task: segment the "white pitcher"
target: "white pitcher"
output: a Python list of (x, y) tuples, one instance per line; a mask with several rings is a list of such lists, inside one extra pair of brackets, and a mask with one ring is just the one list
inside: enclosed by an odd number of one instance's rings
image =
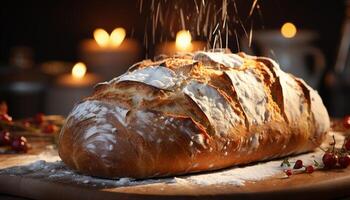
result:
[[(283, 70), (303, 79), (314, 88), (317, 88), (321, 80), (326, 64), (324, 55), (319, 48), (313, 46), (311, 42), (312, 42), (318, 37), (316, 33), (311, 31), (298, 31), (295, 37), (291, 38), (287, 38), (283, 37), (279, 31), (275, 30), (271, 30), (269, 31), (259, 31), (253, 32), (253, 44), (257, 46), (263, 56), (267, 56), (272, 58), (276, 60), (280, 65)], [(246, 39), (241, 40), (241, 44), (244, 51), (254, 54), (248, 46), (248, 43)], [(314, 66), (309, 66), (306, 61), (307, 56), (312, 56), (314, 60)]]

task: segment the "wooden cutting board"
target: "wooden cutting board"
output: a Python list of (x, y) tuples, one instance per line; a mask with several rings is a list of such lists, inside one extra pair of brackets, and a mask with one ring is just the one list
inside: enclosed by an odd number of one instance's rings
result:
[[(172, 183), (168, 183), (165, 181), (127, 186), (117, 186), (119, 187), (105, 185), (104, 187), (88, 184), (77, 184), (76, 182), (68, 180), (49, 180), (45, 178), (36, 178), (26, 174), (20, 175), (0, 174), (0, 193), (35, 199), (134, 199), (219, 199), (286, 199), (330, 199), (346, 197), (350, 197), (350, 168), (327, 171), (317, 171), (311, 174), (297, 174), (285, 179), (278, 177), (273, 177), (257, 182), (246, 182), (245, 186), (225, 185), (194, 185), (184, 184), (180, 182)], [(48, 141), (43, 141), (38, 140), (32, 141), (33, 149), (26, 155), (8, 154), (0, 155), (0, 169), (31, 163), (35, 157), (47, 149)]]

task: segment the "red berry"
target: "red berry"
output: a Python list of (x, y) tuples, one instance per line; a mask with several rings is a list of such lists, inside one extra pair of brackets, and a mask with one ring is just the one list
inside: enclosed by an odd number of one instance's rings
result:
[(29, 120), (24, 120), (22, 123), (24, 127), (28, 128), (28, 126), (29, 128), (31, 124)]
[(350, 164), (350, 159), (349, 155), (345, 155), (347, 156), (341, 156), (338, 161), (341, 168), (347, 168)]
[(299, 169), (303, 167), (303, 163), (302, 160), (297, 160), (295, 163), (294, 167), (292, 168), (296, 169)]
[(45, 133), (51, 133), (55, 132), (57, 127), (56, 126), (52, 124), (49, 124), (45, 126), (42, 131)]
[(11, 137), (9, 132), (7, 131), (4, 131), (0, 132), (0, 145), (10, 145), (11, 143)]
[(44, 114), (42, 113), (37, 113), (35, 116), (35, 122), (39, 124), (43, 123), (44, 121)]
[(335, 167), (337, 163), (337, 156), (335, 154), (328, 152), (326, 152), (323, 157), (322, 160), (324, 164), (325, 169), (326, 168), (329, 168), (330, 169)]
[(5, 113), (6, 114), (0, 114), (0, 120), (3, 121), (8, 122), (12, 122), (12, 117)]
[(21, 136), (22, 137), (18, 137), (14, 138), (11, 144), (12, 149), (18, 152), (22, 152), (26, 153), (28, 149), (28, 146), (27, 141), (25, 137)]
[(292, 175), (293, 173), (291, 169), (287, 169), (286, 171), (285, 169), (285, 173), (288, 177)]
[(314, 171), (314, 167), (311, 165), (310, 165), (306, 167), (305, 170), (306, 173), (313, 173)]
[(8, 113), (8, 107), (6, 103), (7, 102), (0, 102), (0, 113)]
[(344, 128), (349, 129), (350, 129), (350, 116), (345, 116), (343, 119), (343, 124)]

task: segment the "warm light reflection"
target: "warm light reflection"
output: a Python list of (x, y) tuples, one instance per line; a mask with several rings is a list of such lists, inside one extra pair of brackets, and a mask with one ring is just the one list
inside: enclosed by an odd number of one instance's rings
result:
[(178, 32), (176, 36), (176, 48), (181, 51), (188, 50), (191, 46), (191, 42), (192, 38), (190, 32), (187, 30), (182, 30)]
[(84, 63), (80, 62), (79, 62), (75, 64), (72, 69), (72, 73), (71, 71), (73, 77), (79, 79), (83, 78), (86, 73), (87, 69), (86, 65)]
[(126, 32), (124, 28), (117, 28), (113, 30), (110, 36), (110, 40), (111, 44), (113, 47), (117, 47), (121, 45), (125, 38), (126, 34)]
[(283, 25), (281, 28), (281, 33), (283, 37), (288, 38), (292, 38), (296, 35), (297, 31), (297, 29), (295, 25), (292, 23), (288, 22), (284, 24)]
[(100, 47), (104, 47), (108, 46), (109, 42), (109, 34), (103, 29), (99, 29), (101, 28), (97, 29), (96, 29), (93, 34), (95, 40)]

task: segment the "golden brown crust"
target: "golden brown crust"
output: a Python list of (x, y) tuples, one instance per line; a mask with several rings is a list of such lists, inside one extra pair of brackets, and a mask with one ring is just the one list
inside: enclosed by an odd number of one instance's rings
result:
[(149, 60), (135, 64), (127, 73), (107, 83), (103, 83), (97, 86), (93, 95), (78, 103), (67, 119), (59, 138), (59, 155), (68, 166), (88, 175), (111, 178), (124, 177), (143, 178), (176, 175), (203, 171), (207, 171), (309, 151), (318, 146), (322, 141), (329, 126), (329, 117), (318, 94), (303, 81), (281, 71), (276, 63), (268, 58), (254, 57), (242, 53), (238, 54), (199, 53), (193, 56), (166, 58), (153, 62)]

